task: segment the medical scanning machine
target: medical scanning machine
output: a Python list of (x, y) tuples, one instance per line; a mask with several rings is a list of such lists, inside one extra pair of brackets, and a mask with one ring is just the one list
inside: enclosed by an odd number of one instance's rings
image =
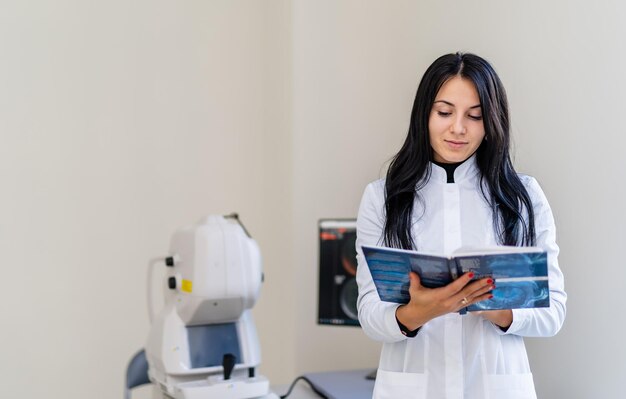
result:
[[(270, 391), (269, 380), (256, 372), (261, 360), (260, 346), (251, 310), (258, 298), (263, 278), (261, 257), (258, 245), (249, 235), (235, 214), (228, 216), (209, 216), (195, 225), (177, 231), (171, 239), (170, 257), (152, 260), (149, 271), (158, 263), (167, 265), (164, 308), (153, 317), (150, 304), (149, 309), (152, 323), (145, 351), (149, 379), (154, 385), (154, 397), (160, 399), (218, 399), (279, 398)], [(152, 302), (150, 288), (148, 302)], [(150, 272), (148, 286), (152, 285)]]

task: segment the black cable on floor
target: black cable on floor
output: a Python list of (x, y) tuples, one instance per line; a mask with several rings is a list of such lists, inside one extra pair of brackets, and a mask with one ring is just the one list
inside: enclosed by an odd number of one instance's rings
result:
[(282, 396), (279, 397), (282, 399), (287, 398), (291, 393), (296, 384), (299, 380), (303, 380), (308, 383), (312, 390), (322, 398), (325, 399), (329, 399), (324, 394), (317, 390), (313, 383), (307, 378), (304, 376), (299, 376), (293, 381), (288, 390), (286, 394)]

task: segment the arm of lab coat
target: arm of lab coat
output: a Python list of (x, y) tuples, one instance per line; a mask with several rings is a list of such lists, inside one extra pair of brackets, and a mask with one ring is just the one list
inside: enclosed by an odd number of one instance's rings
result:
[(548, 272), (550, 292), (550, 308), (522, 309), (513, 309), (513, 322), (503, 334), (512, 334), (530, 337), (547, 337), (555, 335), (563, 325), (566, 313), (566, 301), (567, 297), (564, 287), (564, 278), (558, 264), (559, 247), (556, 243), (555, 225), (553, 215), (547, 200), (537, 181), (533, 177), (521, 176), (532, 200), (535, 219), (536, 245), (548, 252)]
[(363, 195), (357, 219), (357, 237), (356, 241), (357, 259), (357, 280), (359, 293), (357, 303), (359, 320), (365, 334), (375, 340), (390, 343), (407, 339), (401, 332), (395, 317), (396, 310), (399, 304), (381, 301), (361, 249), (361, 245), (381, 245), (384, 220), (383, 214), (384, 206), (384, 181), (377, 181), (367, 186)]

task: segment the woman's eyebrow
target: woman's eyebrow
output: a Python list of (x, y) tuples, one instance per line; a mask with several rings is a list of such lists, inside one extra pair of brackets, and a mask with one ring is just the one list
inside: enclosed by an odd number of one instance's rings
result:
[[(454, 104), (448, 101), (444, 100), (437, 100), (433, 102), (436, 103), (443, 103), (453, 107), (455, 106)], [(469, 107), (469, 109), (480, 108), (481, 106), (480, 104), (476, 104), (476, 105)]]

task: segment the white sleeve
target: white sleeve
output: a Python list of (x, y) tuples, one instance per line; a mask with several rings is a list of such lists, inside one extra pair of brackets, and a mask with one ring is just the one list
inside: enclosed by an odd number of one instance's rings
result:
[(522, 309), (513, 309), (513, 322), (504, 334), (512, 334), (530, 337), (547, 337), (555, 335), (563, 325), (566, 313), (566, 301), (567, 297), (564, 287), (564, 278), (558, 264), (559, 247), (556, 243), (555, 225), (553, 215), (547, 200), (537, 181), (533, 178), (524, 176), (525, 184), (532, 201), (535, 221), (536, 245), (546, 251), (548, 255), (548, 271), (550, 295), (550, 308)]
[(359, 320), (366, 335), (375, 340), (385, 342), (395, 342), (407, 339), (401, 332), (396, 320), (395, 313), (399, 304), (381, 301), (375, 286), (368, 267), (365, 261), (361, 247), (363, 245), (381, 245), (384, 222), (384, 182), (380, 180), (367, 185), (362, 198), (357, 219), (357, 236), (356, 240), (357, 260), (357, 281), (359, 294), (357, 303)]

